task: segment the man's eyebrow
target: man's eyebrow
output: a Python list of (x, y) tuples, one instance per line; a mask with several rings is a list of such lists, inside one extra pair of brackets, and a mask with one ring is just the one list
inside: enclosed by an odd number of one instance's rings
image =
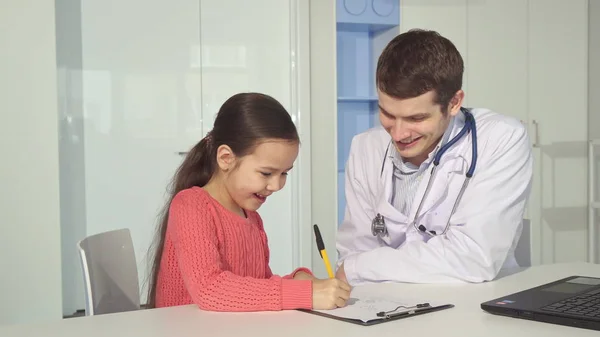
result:
[(384, 114), (391, 115), (388, 111), (383, 108), (379, 103), (378, 106), (379, 108)]
[(410, 117), (408, 118), (423, 117), (427, 117), (431, 115), (430, 113), (424, 112), (420, 112), (422, 113), (417, 113), (407, 117)]
[[(424, 117), (428, 117), (432, 114), (431, 113), (425, 112), (420, 112), (407, 116), (401, 117), (403, 118), (407, 118)], [(379, 109), (385, 114), (390, 116), (394, 116), (391, 114), (380, 105), (378, 104)]]

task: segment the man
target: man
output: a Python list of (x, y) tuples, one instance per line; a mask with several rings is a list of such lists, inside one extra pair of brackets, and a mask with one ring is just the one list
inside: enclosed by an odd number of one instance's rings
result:
[[(382, 53), (377, 63), (376, 79), (381, 127), (371, 129), (354, 137), (347, 162), (345, 181), (347, 208), (336, 239), (339, 256), (337, 277), (355, 285), (366, 282), (380, 282), (384, 281), (422, 283), (457, 282), (482, 282), (494, 279), (502, 267), (516, 266), (514, 251), (522, 229), (522, 221), (532, 182), (532, 161), (531, 148), (525, 127), (517, 120), (485, 109), (462, 109), (464, 94), (462, 89), (463, 59), (451, 42), (434, 31), (411, 30), (394, 38)], [(442, 151), (433, 180), (431, 180), (433, 161)], [(465, 180), (472, 172), (472, 176), (464, 186)]]

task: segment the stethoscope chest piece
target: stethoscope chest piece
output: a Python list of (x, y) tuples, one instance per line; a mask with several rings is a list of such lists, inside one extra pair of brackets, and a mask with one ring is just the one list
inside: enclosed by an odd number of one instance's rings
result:
[(377, 236), (381, 235), (386, 236), (387, 234), (387, 230), (384, 219), (382, 215), (378, 213), (372, 221), (372, 234), (373, 236)]

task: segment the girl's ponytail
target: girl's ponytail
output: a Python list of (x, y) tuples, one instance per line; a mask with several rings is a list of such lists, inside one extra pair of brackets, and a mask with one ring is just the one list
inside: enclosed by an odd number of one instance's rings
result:
[(155, 308), (156, 284), (158, 277), (163, 250), (171, 202), (175, 195), (181, 191), (195, 186), (202, 187), (208, 183), (212, 177), (216, 168), (216, 149), (214, 143), (214, 139), (210, 131), (205, 137), (190, 150), (176, 172), (168, 193), (170, 196), (161, 213), (159, 226), (155, 237), (156, 239), (148, 252), (155, 252), (149, 257), (152, 262), (150, 274), (150, 282), (148, 286), (147, 308)]
[(196, 186), (201, 187), (207, 184), (215, 172), (216, 166), (216, 149), (214, 145), (214, 141), (211, 131), (205, 137), (190, 150), (183, 162), (178, 169), (175, 175), (174, 184), (171, 191), (169, 191), (172, 197), (182, 190)]

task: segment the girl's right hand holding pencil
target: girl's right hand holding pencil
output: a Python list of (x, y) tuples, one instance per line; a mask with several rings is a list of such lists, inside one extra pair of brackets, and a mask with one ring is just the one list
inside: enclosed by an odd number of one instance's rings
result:
[(334, 309), (338, 307), (344, 307), (349, 299), (351, 287), (345, 282), (336, 278), (330, 278), (326, 279), (317, 279), (313, 280), (313, 309), (320, 310)]

